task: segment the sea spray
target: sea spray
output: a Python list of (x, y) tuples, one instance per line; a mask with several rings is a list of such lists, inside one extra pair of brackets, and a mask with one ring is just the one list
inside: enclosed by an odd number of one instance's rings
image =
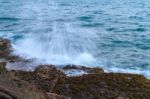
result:
[(85, 65), (92, 66), (93, 64), (97, 65), (97, 62), (93, 55), (96, 48), (95, 44), (96, 38), (92, 35), (96, 35), (92, 32), (86, 31), (73, 27), (72, 28), (70, 24), (62, 23), (57, 23), (55, 22), (51, 32), (45, 33), (44, 34), (40, 33), (36, 37), (34, 33), (29, 35), (29, 36), (22, 40), (17, 42), (16, 45), (16, 50), (21, 53), (23, 53), (32, 57), (35, 58), (41, 59), (47, 63), (51, 64), (60, 65), (68, 64)]

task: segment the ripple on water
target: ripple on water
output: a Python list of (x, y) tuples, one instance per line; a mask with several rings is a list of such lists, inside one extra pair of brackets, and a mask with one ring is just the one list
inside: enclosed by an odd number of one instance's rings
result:
[(16, 21), (21, 20), (19, 18), (7, 17), (0, 17), (0, 21)]

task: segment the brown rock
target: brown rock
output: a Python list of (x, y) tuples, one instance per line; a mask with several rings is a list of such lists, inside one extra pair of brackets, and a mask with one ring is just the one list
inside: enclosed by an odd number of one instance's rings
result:
[(0, 38), (0, 58), (3, 58), (7, 60), (7, 61), (14, 62), (18, 60), (24, 60), (24, 59), (18, 56), (14, 55), (13, 55), (10, 53), (14, 50), (12, 50), (11, 42), (10, 41), (6, 39)]
[(11, 45), (9, 40), (0, 38), (0, 57), (6, 57), (10, 54), (11, 50)]
[(118, 97), (115, 99), (128, 99), (130, 98), (124, 97)]
[(47, 93), (47, 99), (71, 99), (71, 98), (64, 96), (53, 93)]
[(68, 66), (63, 67), (63, 70), (84, 70), (82, 71), (86, 72), (90, 74), (94, 74), (103, 73), (104, 72), (103, 69), (102, 69), (98, 67), (91, 68), (83, 66), (70, 65), (66, 65)]
[(116, 97), (120, 96), (129, 97), (129, 99), (149, 99), (150, 95), (150, 80), (149, 80), (142, 76), (138, 75), (129, 74), (111, 73), (101, 73), (99, 74), (91, 74), (75, 77), (69, 77), (59, 81), (58, 82), (53, 91), (53, 93), (55, 93), (70, 97), (73, 99), (112, 99), (116, 99)]
[(21, 80), (14, 76), (13, 74), (9, 73), (8, 74), (0, 75), (0, 99), (44, 99), (44, 94), (36, 88), (37, 87), (33, 85), (28, 83), (28, 82)]
[[(86, 75), (73, 77), (66, 77), (64, 73), (60, 70), (56, 68), (52, 65), (40, 66), (32, 72), (22, 71), (7, 71), (5, 67), (6, 63), (1, 61), (0, 66), (0, 99), (54, 99), (70, 99), (69, 96), (73, 99), (149, 99), (150, 95), (150, 80), (149, 80), (144, 77), (139, 75), (115, 73), (104, 73), (102, 69), (98, 68), (89, 68), (82, 66), (69, 65), (63, 68), (63, 70), (68, 70), (73, 69), (78, 70), (82, 70), (88, 73), (90, 73)], [(11, 51), (11, 45), (9, 40), (3, 39), (0, 38), (0, 58), (4, 58), (12, 62), (14, 62), (19, 59), (21, 59), (17, 56), (14, 56), (10, 55)]]
[(14, 99), (16, 98), (8, 95), (8, 94), (0, 92), (0, 99)]
[[(65, 77), (65, 76), (62, 72), (58, 70), (53, 66), (52, 65), (46, 66), (39, 66), (34, 72), (20, 71), (11, 70), (13, 71), (7, 71), (5, 67), (6, 63), (5, 62), (1, 62), (3, 63), (0, 63), (0, 99), (45, 99), (49, 94), (47, 95), (44, 94), (45, 91), (45, 94), (48, 90), (48, 92), (52, 91), (56, 84), (58, 79), (62, 78), (60, 77)], [(57, 97), (56, 99), (67, 99), (69, 98), (65, 98), (67, 97), (57, 95)], [(55, 97), (53, 93), (53, 95), (51, 94), (53, 96), (53, 98), (51, 99), (55, 99), (54, 97)], [(48, 98), (46, 99), (50, 99), (52, 98)]]
[(6, 62), (1, 62), (0, 65), (0, 75), (6, 73), (7, 71), (5, 67), (6, 66)]
[(44, 91), (45, 92), (51, 92), (55, 86), (55, 85), (59, 79), (63, 79), (67, 76), (64, 75), (64, 73), (57, 69), (52, 65), (47, 65), (49, 66), (45, 65), (47, 66), (40, 66), (32, 72), (20, 71), (12, 71), (15, 75), (16, 76), (23, 80), (28, 81), (28, 82), (33, 84), (37, 86), (39, 89)]

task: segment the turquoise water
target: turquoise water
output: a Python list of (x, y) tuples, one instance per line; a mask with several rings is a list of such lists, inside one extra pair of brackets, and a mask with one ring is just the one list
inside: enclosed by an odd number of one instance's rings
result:
[(14, 52), (16, 54), (18, 54), (27, 58), (35, 58), (45, 63), (60, 65), (71, 64), (91, 66), (99, 66), (110, 72), (112, 71), (115, 72), (136, 73), (145, 75), (146, 77), (150, 77), (150, 0), (0, 0), (0, 37), (8, 38), (13, 42)]

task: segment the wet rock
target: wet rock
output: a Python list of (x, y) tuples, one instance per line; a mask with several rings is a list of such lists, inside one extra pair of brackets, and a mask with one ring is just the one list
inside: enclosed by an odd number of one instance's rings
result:
[(127, 97), (120, 97), (120, 96), (115, 99), (130, 99)]
[(103, 69), (96, 67), (91, 68), (83, 66), (70, 65), (66, 65), (68, 66), (63, 67), (63, 70), (81, 70), (89, 74), (94, 74), (103, 73), (104, 72)]
[(44, 91), (45, 92), (51, 92), (55, 86), (58, 80), (63, 79), (66, 77), (65, 74), (52, 65), (43, 65), (39, 66), (39, 67), (35, 69), (36, 70), (32, 72), (20, 71), (12, 71), (15, 75), (16, 76), (25, 81), (29, 81), (28, 82), (33, 84), (37, 86), (39, 89)]
[[(0, 63), (0, 99), (46, 99), (46, 97), (49, 96), (47, 99), (70, 99), (64, 96), (51, 94), (47, 94), (47, 92), (51, 92), (55, 86), (55, 84), (57, 83), (57, 79), (58, 80), (65, 78), (65, 76), (60, 70), (56, 69), (53, 65), (45, 66), (40, 66), (33, 72), (21, 71), (11, 70), (13, 71), (8, 71), (5, 67), (6, 63), (5, 62), (1, 62), (3, 63)], [(50, 97), (51, 95), (51, 98)]]
[(8, 95), (8, 94), (0, 92), (0, 99), (14, 99), (16, 98)]
[(0, 57), (6, 57), (10, 54), (11, 50), (11, 45), (9, 40), (0, 38)]
[[(129, 99), (149, 99), (150, 95), (150, 80), (149, 80), (142, 76), (138, 75), (128, 74), (110, 73), (101, 73), (99, 74), (90, 74), (81, 76), (73, 77), (69, 77), (59, 81), (53, 91), (53, 93), (55, 93), (67, 96), (72, 98), (73, 99), (111, 99), (115, 99), (120, 96), (129, 97)], [(129, 77), (133, 79), (128, 79)]]
[(44, 99), (44, 95), (43, 92), (38, 90), (35, 85), (29, 83), (20, 79), (14, 75), (14, 73), (9, 71), (5, 68), (6, 64), (6, 62), (2, 62), (1, 64), (0, 62), (0, 99)]
[(1, 58), (6, 59), (6, 61), (14, 62), (18, 60), (22, 60), (24, 59), (18, 56), (14, 55), (11, 54), (13, 50), (12, 49), (11, 42), (10, 41), (6, 39), (0, 38), (0, 60)]
[(13, 75), (14, 74), (8, 73), (0, 75), (0, 99), (44, 99), (44, 95), (42, 91), (40, 91), (36, 88), (37, 87), (25, 81), (21, 80)]
[(6, 62), (1, 62), (0, 65), (0, 75), (6, 73), (7, 71), (8, 70), (4, 67), (6, 66)]
[(70, 99), (72, 98), (68, 97), (60, 95), (53, 93), (47, 93), (47, 99)]
[[(72, 99), (149, 99), (150, 95), (150, 80), (149, 80), (142, 76), (138, 75), (129, 74), (117, 73), (104, 73), (103, 69), (97, 68), (89, 68), (82, 66), (69, 65), (63, 68), (64, 72), (66, 70), (82, 70), (90, 74), (87, 74), (82, 76), (68, 77), (60, 70), (58, 69), (53, 65), (42, 65), (37, 68), (33, 72), (29, 71), (30, 72), (18, 70), (18, 71), (15, 70), (9, 71), (5, 68), (6, 64), (7, 63), (1, 61), (0, 64), (0, 99), (69, 99), (70, 96), (71, 98)], [(22, 61), (21, 57), (10, 55), (11, 51), (12, 53), (10, 41), (3, 39), (0, 38), (0, 58), (4, 58), (8, 61), (11, 62)]]
[[(1, 73), (0, 78), (0, 87), (4, 88), (0, 92), (1, 97), (5, 97), (6, 99), (10, 97), (13, 99), (15, 99), (11, 97), (30, 97), (28, 98), (23, 98), (26, 99), (69, 99), (69, 97), (72, 99), (139, 99), (149, 99), (150, 95), (150, 80), (149, 80), (142, 76), (138, 75), (129, 74), (111, 73), (104, 73), (104, 72), (88, 74), (82, 76), (68, 77), (60, 70), (55, 67), (56, 66), (50, 65), (42, 65), (35, 69), (36, 70), (32, 72), (22, 71), (8, 71), (4, 68), (5, 64), (6, 63), (1, 63), (1, 70), (7, 72)], [(67, 67), (66, 69), (71, 69)], [(16, 98), (19, 99), (23, 99), (21, 98)], [(44, 95), (42, 94), (45, 93)]]

